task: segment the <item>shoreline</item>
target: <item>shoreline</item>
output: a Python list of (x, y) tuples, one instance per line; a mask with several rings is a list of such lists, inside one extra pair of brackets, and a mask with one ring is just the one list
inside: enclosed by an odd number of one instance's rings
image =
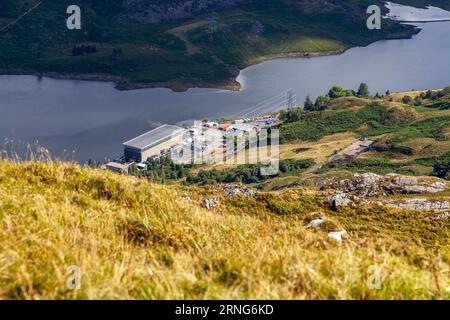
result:
[(216, 82), (201, 82), (194, 84), (187, 81), (184, 83), (158, 82), (138, 83), (129, 82), (119, 76), (104, 74), (92, 74), (66, 73), (50, 71), (38, 71), (30, 69), (21, 69), (17, 68), (5, 69), (0, 69), (0, 75), (11, 76), (35, 76), (39, 78), (47, 77), (46, 78), (62, 80), (111, 82), (118, 91), (127, 91), (143, 89), (148, 89), (165, 88), (175, 92), (186, 92), (192, 89), (198, 88), (207, 89), (217, 89), (238, 92), (242, 89), (242, 85), (237, 80), (241, 71), (247, 68), (269, 61), (281, 59), (303, 59), (340, 55), (353, 48), (368, 46), (378, 41), (387, 40), (397, 40), (412, 39), (413, 36), (419, 33), (421, 29), (417, 28), (416, 32), (407, 35), (401, 36), (386, 37), (366, 44), (344, 47), (338, 50), (318, 52), (293, 52), (264, 55), (256, 58), (248, 64), (239, 67), (233, 78)]

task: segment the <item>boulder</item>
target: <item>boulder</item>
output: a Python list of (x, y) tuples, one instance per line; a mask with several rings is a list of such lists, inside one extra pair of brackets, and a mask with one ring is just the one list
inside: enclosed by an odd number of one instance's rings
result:
[(338, 209), (337, 208), (350, 205), (352, 202), (348, 197), (348, 195), (344, 193), (339, 192), (334, 195), (328, 197), (327, 199), (332, 205), (334, 209)]
[(216, 198), (212, 198), (210, 199), (205, 199), (202, 204), (202, 207), (206, 208), (206, 209), (210, 210), (219, 205), (220, 203), (218, 199)]
[(450, 202), (446, 200), (436, 200), (430, 199), (414, 198), (412, 199), (408, 199), (385, 202), (384, 201), (384, 205), (392, 208), (408, 210), (421, 211), (435, 211), (446, 210), (450, 209)]

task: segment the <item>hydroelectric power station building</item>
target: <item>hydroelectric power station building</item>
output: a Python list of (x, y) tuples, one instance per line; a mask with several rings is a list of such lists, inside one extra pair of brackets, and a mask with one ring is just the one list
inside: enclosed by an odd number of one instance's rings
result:
[(149, 158), (159, 155), (162, 151), (167, 150), (182, 142), (183, 136), (185, 129), (177, 126), (165, 124), (155, 129), (137, 137), (124, 143), (123, 142), (124, 150), (124, 156), (127, 161), (144, 162)]

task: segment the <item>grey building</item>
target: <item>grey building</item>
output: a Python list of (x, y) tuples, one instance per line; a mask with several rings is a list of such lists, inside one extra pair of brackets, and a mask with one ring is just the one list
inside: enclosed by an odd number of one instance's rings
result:
[(168, 150), (177, 144), (181, 143), (185, 129), (177, 126), (165, 124), (157, 128), (135, 138), (124, 143), (123, 142), (125, 159), (128, 161), (144, 162), (149, 158), (158, 155), (164, 150)]

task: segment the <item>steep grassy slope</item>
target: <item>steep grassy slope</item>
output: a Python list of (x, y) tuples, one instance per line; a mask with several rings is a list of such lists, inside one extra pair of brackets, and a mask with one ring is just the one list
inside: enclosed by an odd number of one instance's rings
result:
[[(241, 4), (218, 13), (215, 35), (211, 33), (210, 12), (215, 6), (208, 7), (207, 14), (194, 17), (188, 20), (165, 21), (158, 23), (141, 23), (131, 18), (122, 0), (108, 1), (108, 5), (96, 0), (81, 0), (77, 2), (82, 9), (82, 31), (69, 31), (66, 27), (66, 9), (73, 1), (62, 0), (58, 1), (45, 1), (38, 7), (9, 28), (0, 32), (0, 70), (5, 73), (57, 72), (66, 76), (77, 74), (96, 79), (110, 79), (120, 82), (121, 89), (149, 85), (167, 86), (180, 90), (193, 86), (210, 86), (236, 87), (235, 77), (238, 69), (266, 58), (291, 53), (303, 54), (310, 52), (322, 53), (335, 52), (354, 45), (365, 45), (380, 39), (395, 37), (408, 37), (416, 31), (412, 27), (385, 20), (382, 30), (368, 31), (366, 23), (368, 1), (284, 1), (262, 0)], [(0, 29), (39, 1), (8, 1), (1, 3), (0, 18)], [(87, 45), (96, 47), (95, 52), (78, 55), (72, 54), (75, 45)], [(139, 14), (133, 11), (132, 16)]]
[[(367, 98), (347, 97), (332, 100), (325, 111), (317, 112), (305, 112), (301, 110), (292, 110), (284, 115), (288, 120), (280, 126), (281, 140), (285, 143), (297, 149), (328, 136), (339, 133), (351, 132), (357, 137), (366, 136), (375, 141), (370, 152), (362, 155), (347, 165), (347, 169), (366, 172), (367, 171), (382, 173), (395, 172), (404, 174), (423, 175), (432, 174), (434, 164), (444, 161), (448, 161), (450, 152), (449, 132), (450, 128), (449, 88), (438, 91), (399, 93), (377, 98)], [(401, 102), (405, 96), (411, 97), (409, 104)], [(324, 166), (324, 170), (331, 169)]]
[[(0, 162), (0, 299), (89, 299), (242, 298), (370, 299), (381, 298), (418, 299), (425, 298), (450, 299), (450, 280), (448, 271), (450, 260), (448, 223), (430, 220), (427, 213), (401, 212), (380, 207), (345, 209), (335, 212), (318, 195), (300, 190), (293, 190), (282, 193), (262, 193), (253, 198), (225, 197), (217, 189), (166, 187), (131, 178), (60, 163), (50, 164), (34, 163), (20, 164)], [(346, 229), (350, 234), (341, 247), (325, 239), (327, 233), (304, 228), (315, 210), (330, 217), (326, 230)], [(66, 267), (78, 264), (82, 272), (82, 289), (73, 291), (66, 288)], [(372, 264), (382, 267), (382, 287), (378, 290), (366, 286)], [(210, 211), (200, 208), (201, 200), (216, 196), (222, 204)], [(188, 202), (181, 198), (188, 194), (192, 200)]]

